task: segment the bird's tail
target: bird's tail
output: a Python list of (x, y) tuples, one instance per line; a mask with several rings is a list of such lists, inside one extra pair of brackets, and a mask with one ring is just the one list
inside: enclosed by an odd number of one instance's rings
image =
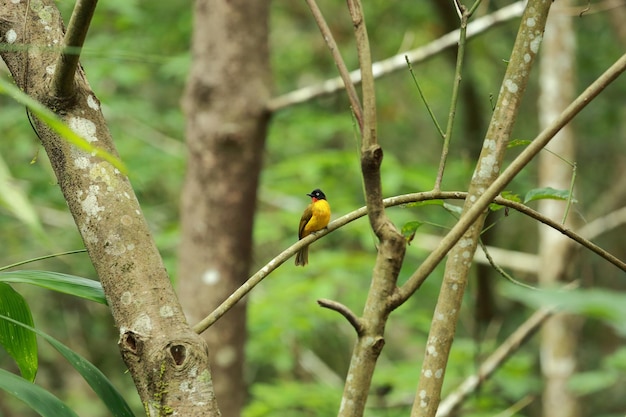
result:
[(303, 266), (307, 265), (308, 261), (308, 246), (305, 246), (297, 252), (295, 260), (295, 265), (298, 266)]

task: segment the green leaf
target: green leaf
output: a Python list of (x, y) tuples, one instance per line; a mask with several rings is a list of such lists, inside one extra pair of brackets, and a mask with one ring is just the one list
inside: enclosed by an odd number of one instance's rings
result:
[(69, 127), (53, 112), (46, 107), (23, 92), (17, 87), (0, 77), (0, 93), (6, 93), (19, 103), (27, 107), (35, 116), (41, 120), (70, 143), (83, 150), (101, 158), (114, 166), (121, 172), (127, 174), (127, 169), (121, 160), (105, 150), (101, 148), (94, 146), (84, 138), (77, 134)]
[(463, 207), (461, 206), (443, 202), (443, 206), (446, 210), (454, 215), (460, 216), (462, 213)]
[[(504, 191), (499, 195), (503, 198), (510, 201), (520, 203), (521, 199), (518, 194), (516, 194), (510, 191)], [(505, 207), (499, 204), (493, 203), (492, 202), (488, 208), (492, 211), (497, 211)]]
[(96, 367), (86, 359), (63, 344), (51, 336), (35, 328), (18, 323), (6, 317), (0, 317), (19, 325), (31, 332), (35, 333), (43, 338), (53, 346), (81, 375), (107, 407), (113, 416), (118, 417), (134, 417), (132, 410), (121, 395), (106, 376)]
[(46, 417), (77, 417), (79, 416), (64, 403), (52, 394), (46, 390), (14, 374), (0, 368), (0, 388), (8, 393), (21, 400), (40, 415)]
[[(570, 194), (569, 190), (558, 190), (551, 187), (547, 187), (543, 188), (539, 188), (533, 189), (527, 192), (524, 201), (525, 204), (532, 201), (543, 199), (566, 200), (570, 200)], [(575, 200), (572, 201), (575, 202)]]
[(439, 199), (434, 199), (430, 200), (426, 200), (408, 203), (407, 204), (403, 204), (402, 207), (407, 208), (417, 207), (431, 205), (437, 205), (442, 206), (444, 205), (444, 201)]
[(413, 221), (405, 223), (402, 227), (401, 232), (409, 244), (410, 244), (413, 239), (418, 228), (422, 226), (425, 223), (418, 221)]
[(82, 298), (103, 304), (107, 304), (104, 294), (101, 284), (97, 281), (81, 277), (49, 271), (25, 270), (16, 271), (0, 272), (0, 282), (22, 283), (26, 283), (39, 286), (48, 289)]
[(515, 147), (522, 146), (526, 146), (533, 142), (530, 140), (516, 139), (510, 141), (507, 146), (508, 149)]
[[(37, 341), (35, 335), (31, 332), (18, 325), (6, 320), (0, 320), (0, 344), (6, 351), (16, 362), (22, 376), (29, 381), (34, 381), (38, 368)], [(31, 313), (28, 305), (22, 296), (18, 293), (8, 284), (0, 283), (0, 315), (12, 318), (17, 322), (24, 323), (30, 326), (34, 325)]]

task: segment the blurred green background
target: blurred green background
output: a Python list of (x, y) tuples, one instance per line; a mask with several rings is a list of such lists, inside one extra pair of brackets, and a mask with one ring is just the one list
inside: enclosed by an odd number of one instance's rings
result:
[[(110, 128), (171, 276), (176, 281), (179, 197), (185, 167), (184, 116), (179, 106), (189, 64), (192, 1), (156, 2), (133, 0), (111, 0), (99, 3), (82, 59), (89, 81), (101, 101)], [(361, 313), (375, 256), (375, 239), (365, 218), (339, 230), (311, 246), (309, 268), (298, 269), (288, 262), (254, 290), (250, 297), (248, 359), (249, 401), (244, 416), (327, 416), (336, 414), (355, 332), (339, 314), (317, 307), (317, 298), (332, 298)], [(346, 98), (340, 93), (282, 110), (273, 117), (266, 148), (255, 228), (255, 268), (259, 268), (296, 240), (298, 219), (312, 188), (324, 189), (336, 218), (364, 205), (355, 128)], [(26, 224), (5, 206), (0, 206), (0, 266), (42, 255), (83, 247), (44, 153), (27, 120), (24, 109), (5, 96), (0, 96), (1, 161), (10, 171), (10, 184), (26, 196), (22, 210), (34, 209), (39, 223)], [(384, 150), (383, 185), (386, 196), (428, 190), (434, 185), (441, 144), (407, 69), (377, 81), (379, 138)], [(626, 82), (623, 76), (573, 121), (577, 137), (577, 201), (573, 214), (584, 223), (625, 202), (622, 175), (626, 162)], [(463, 83), (474, 90), (474, 101), (462, 96), (443, 188), (447, 190), (466, 190), (491, 112), (490, 96), (496, 97), (519, 22), (514, 20), (469, 41)], [(418, 378), (425, 342), (442, 271), (437, 269), (416, 295), (390, 317), (384, 349), (374, 379), (368, 416), (408, 416)], [(100, 366), (141, 413), (141, 407), (117, 350), (117, 332), (105, 307), (39, 289), (15, 286), (30, 302), (36, 325)], [(275, 1), (271, 17), (271, 57), (275, 96), (336, 76), (335, 67), (304, 2)], [(586, 399), (584, 416), (624, 416), (626, 401), (618, 387), (626, 381), (626, 353), (621, 335), (599, 318), (587, 319), (580, 342), (581, 372), (572, 385)], [(488, 278), (496, 292), (495, 316), (483, 332), (474, 320), (476, 287), (471, 280), (448, 370), (444, 395), (476, 370), (477, 363), (524, 320), (532, 310), (498, 292), (505, 281), (493, 271)], [(374, 60), (428, 43), (448, 31), (431, 2), (376, 1), (364, 2)], [(528, 344), (465, 405), (465, 416), (492, 416), (524, 398), (530, 403), (517, 415), (538, 416), (541, 387), (536, 341)], [(575, 19), (579, 92), (626, 50), (605, 13), (589, 13)], [(42, 342), (38, 382), (69, 403), (81, 415), (96, 417), (108, 415), (82, 380)], [(447, 116), (455, 56), (449, 51), (413, 67), (431, 107), (443, 125)], [(490, 244), (536, 254), (536, 223), (516, 213), (497, 212), (490, 221), (498, 224), (490, 232)], [(584, 285), (622, 291), (626, 285), (624, 273), (583, 249), (573, 261)], [(399, 227), (412, 220), (427, 222), (417, 233), (442, 235), (455, 219), (439, 206), (389, 209), (390, 216)], [(350, 20), (344, 2), (319, 1), (350, 69), (357, 68)], [(537, 74), (535, 70), (514, 134), (515, 139), (532, 139), (537, 133)], [(31, 264), (28, 269), (44, 269), (97, 278), (85, 253)], [(596, 242), (623, 260), (626, 256), (623, 226), (598, 238)], [(415, 244), (409, 246), (400, 279), (405, 280), (428, 253)], [(0, 392), (0, 416), (30, 416), (32, 412)], [(535, 167), (531, 166), (510, 185), (510, 190), (521, 195), (535, 186)], [(510, 2), (488, 1), (478, 10), (482, 15)], [(0, 366), (6, 370), (16, 367), (4, 352), (0, 350)], [(74, 2), (58, 1), (67, 20)], [(534, 284), (533, 275), (516, 274), (516, 278)], [(522, 148), (511, 149), (509, 160)]]

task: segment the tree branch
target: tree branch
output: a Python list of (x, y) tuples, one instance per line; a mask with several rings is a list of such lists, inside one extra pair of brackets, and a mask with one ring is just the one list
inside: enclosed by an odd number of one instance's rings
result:
[[(253, 275), (212, 312), (194, 326), (193, 330), (198, 333), (202, 333), (218, 320), (240, 300), (244, 297), (257, 285), (304, 246), (308, 245), (351, 222), (367, 215), (367, 207), (364, 206), (345, 215), (333, 221), (324, 229), (296, 242), (271, 260)], [(626, 271), (626, 263), (625, 263), (588, 240), (605, 231), (610, 230), (609, 225), (615, 227), (626, 222), (626, 207), (608, 215), (606, 217), (612, 220), (608, 223), (602, 218), (592, 221), (589, 225), (604, 223), (605, 227), (599, 228), (593, 227), (597, 234), (591, 233), (587, 227), (581, 228), (579, 234), (564, 228), (561, 224), (546, 217), (534, 210), (522, 204), (498, 196), (492, 201), (497, 204), (514, 209), (555, 229), (566, 235), (584, 247), (596, 253), (622, 270)], [(451, 199), (459, 200), (467, 197), (467, 192), (436, 192), (413, 193), (391, 197), (383, 200), (383, 204), (385, 208), (428, 200)]]
[(51, 87), (51, 92), (54, 97), (61, 99), (66, 99), (72, 96), (74, 89), (74, 79), (79, 62), (80, 54), (83, 45), (97, 4), (97, 0), (76, 0), (75, 6), (64, 38), (64, 47), (57, 59), (55, 70)]
[[(455, 30), (425, 45), (407, 52), (403, 52), (381, 61), (372, 64), (372, 71), (375, 78), (379, 78), (406, 68), (406, 56), (412, 64), (424, 61), (456, 45), (459, 39), (460, 34), (459, 30)], [(302, 88), (271, 99), (268, 103), (268, 111), (274, 112), (293, 105), (304, 103), (316, 98), (336, 93), (344, 87), (344, 83), (341, 77), (336, 77), (317, 84)], [(495, 12), (471, 21), (467, 28), (467, 39), (471, 38), (512, 19), (520, 16), (524, 9), (525, 1), (518, 1)], [(359, 69), (349, 73), (351, 83), (356, 85), (361, 82), (361, 74)]]
[(361, 131), (363, 130), (363, 111), (361, 105), (355, 86), (350, 77), (350, 74), (339, 50), (331, 31), (326, 22), (319, 8), (314, 0), (306, 0), (314, 18), (321, 32), (322, 36), (326, 42), (340, 74), (340, 77), (346, 90), (352, 109)]
[(339, 313), (346, 318), (356, 331), (357, 335), (361, 336), (364, 330), (362, 320), (353, 313), (349, 308), (342, 304), (332, 300), (324, 299), (320, 299), (316, 302), (322, 307), (330, 309), (335, 311)]
[(442, 240), (438, 248), (432, 252), (407, 281), (394, 295), (392, 302), (395, 307), (399, 306), (418, 289), (428, 276), (446, 255), (463, 234), (506, 186), (554, 136), (561, 128), (571, 120), (626, 69), (626, 54), (620, 58), (571, 103), (552, 124), (538, 135), (532, 142), (485, 191), (476, 201), (473, 207), (465, 213)]

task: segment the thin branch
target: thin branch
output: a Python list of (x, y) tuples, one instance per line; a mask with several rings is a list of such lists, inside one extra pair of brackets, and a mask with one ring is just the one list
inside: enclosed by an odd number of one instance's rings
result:
[(410, 73), (415, 85), (422, 100), (432, 121), (440, 135), (443, 140), (447, 136), (440, 126), (434, 113), (428, 102), (425, 97), (421, 88), (418, 82), (412, 67), (412, 65), (407, 55), (405, 55), (406, 62)]
[(72, 96), (74, 89), (74, 79), (79, 62), (80, 52), (84, 43), (88, 30), (93, 15), (97, 4), (97, 0), (77, 0), (64, 38), (64, 49), (60, 54), (57, 60), (51, 88), (53, 97), (64, 99)]
[(450, 106), (446, 131), (444, 135), (444, 141), (438, 170), (434, 186), (434, 190), (440, 190), (448, 154), (456, 112), (458, 101), (459, 90), (462, 77), (462, 72), (465, 53), (465, 47), (467, 39), (467, 27), (469, 19), (471, 15), (467, 10), (465, 6), (460, 3), (460, 1), (456, 0), (455, 3), (457, 13), (459, 13), (461, 22), (459, 32), (459, 37), (455, 70)]
[[(240, 300), (272, 272), (297, 252), (302, 247), (308, 245), (351, 222), (367, 215), (367, 207), (361, 207), (331, 222), (327, 228), (306, 237), (290, 246), (270, 261), (253, 275), (239, 288), (211, 313), (193, 327), (194, 332), (202, 333), (218, 320)], [(526, 206), (497, 196), (493, 201), (500, 205), (512, 208), (557, 230), (571, 238), (584, 247), (593, 251), (622, 270), (626, 272), (626, 264), (588, 240), (619, 225), (626, 223), (626, 207), (595, 220), (580, 229), (578, 233), (565, 229), (561, 224), (546, 217)], [(384, 199), (383, 203), (385, 208), (423, 201), (452, 199), (461, 200), (467, 197), (467, 192), (423, 192), (396, 196)]]
[(433, 251), (394, 296), (392, 302), (396, 307), (400, 305), (417, 290), (430, 274), (467, 230), (502, 190), (533, 158), (554, 136), (561, 128), (571, 120), (626, 69), (626, 54), (620, 58), (606, 71), (591, 84), (575, 101), (571, 103), (551, 125), (541, 132), (532, 142), (502, 173), (485, 191), (476, 201), (474, 205), (463, 215), (459, 221), (444, 238), (437, 250)]
[(314, 18), (329, 49), (340, 74), (340, 78), (346, 90), (352, 109), (361, 131), (363, 128), (363, 112), (355, 86), (350, 77), (350, 74), (338, 48), (331, 31), (326, 22), (319, 8), (314, 0), (306, 0)]
[[(460, 34), (459, 30), (455, 30), (425, 45), (407, 52), (403, 52), (381, 61), (372, 64), (372, 71), (375, 78), (379, 78), (392, 73), (406, 68), (405, 56), (414, 64), (424, 61), (456, 45)], [(315, 98), (333, 94), (345, 87), (341, 77), (336, 77), (317, 84), (302, 88), (271, 99), (268, 103), (268, 111), (274, 112), (290, 106), (307, 102)], [(473, 21), (467, 26), (467, 39), (471, 38), (512, 19), (520, 16), (524, 9), (525, 1), (519, 1)], [(356, 84), (361, 83), (361, 77), (359, 69), (349, 73), (351, 83)]]
[(322, 307), (327, 308), (335, 311), (339, 313), (346, 318), (353, 327), (359, 336), (363, 333), (364, 327), (361, 319), (354, 314), (349, 308), (342, 304), (338, 302), (332, 300), (324, 299), (320, 299), (316, 302)]

